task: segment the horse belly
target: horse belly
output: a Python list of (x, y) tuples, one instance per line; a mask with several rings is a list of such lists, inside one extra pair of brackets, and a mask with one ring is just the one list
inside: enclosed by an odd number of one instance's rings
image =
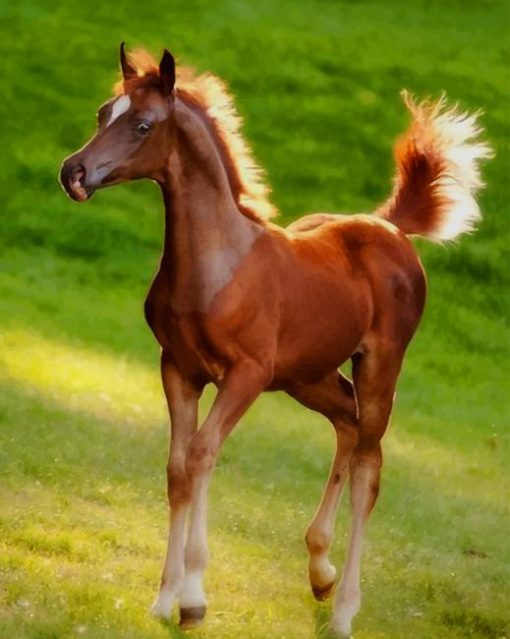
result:
[(370, 324), (371, 312), (370, 303), (366, 300), (361, 300), (358, 295), (353, 295), (339, 290), (337, 286), (327, 287), (323, 286), (314, 292), (303, 296), (298, 304), (294, 304), (292, 310), (283, 324), (278, 345), (275, 367), (275, 386), (282, 387), (298, 383), (312, 383), (321, 379), (346, 361), (356, 350)]

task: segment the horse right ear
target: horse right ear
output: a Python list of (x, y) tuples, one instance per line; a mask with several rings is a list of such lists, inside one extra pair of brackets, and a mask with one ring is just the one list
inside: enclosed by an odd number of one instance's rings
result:
[(120, 48), (120, 63), (124, 81), (126, 81), (136, 76), (137, 72), (130, 62), (128, 57), (125, 51), (125, 43), (121, 41)]
[(175, 60), (172, 54), (165, 48), (159, 67), (159, 73), (161, 86), (162, 90), (165, 95), (170, 95), (174, 88), (176, 77)]

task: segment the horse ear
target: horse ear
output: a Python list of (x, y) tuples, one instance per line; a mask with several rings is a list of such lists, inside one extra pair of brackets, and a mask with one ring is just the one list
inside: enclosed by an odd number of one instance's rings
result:
[(125, 51), (125, 43), (121, 41), (120, 48), (120, 63), (124, 81), (128, 80), (137, 75), (136, 69), (130, 63)]
[(171, 53), (165, 48), (159, 67), (159, 71), (161, 86), (164, 94), (169, 95), (173, 90), (175, 83), (176, 76), (175, 75), (175, 60)]

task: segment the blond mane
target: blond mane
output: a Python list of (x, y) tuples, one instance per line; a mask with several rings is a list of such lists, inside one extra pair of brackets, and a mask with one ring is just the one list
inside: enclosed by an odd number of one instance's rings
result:
[[(241, 132), (242, 120), (236, 110), (233, 98), (222, 80), (210, 73), (197, 74), (191, 67), (178, 66), (176, 70), (176, 95), (190, 105), (200, 110), (202, 115), (210, 125), (227, 173), (232, 193), (240, 211), (248, 217), (257, 221), (267, 220), (278, 212), (269, 200), (270, 190), (265, 180), (265, 171), (256, 163), (252, 152)], [(137, 76), (126, 83), (122, 80), (115, 84), (114, 91), (116, 95), (149, 85), (159, 76), (159, 68), (153, 57), (144, 50), (137, 50), (128, 54), (129, 63), (137, 70)]]

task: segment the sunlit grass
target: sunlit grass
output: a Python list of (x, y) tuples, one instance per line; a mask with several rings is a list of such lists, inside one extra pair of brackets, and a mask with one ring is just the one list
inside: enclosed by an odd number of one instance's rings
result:
[(138, 428), (161, 420), (167, 415), (164, 400), (162, 395), (157, 366), (152, 369), (126, 357), (116, 357), (107, 352), (94, 352), (89, 349), (63, 342), (59, 343), (41, 336), (29, 329), (14, 329), (4, 328), (0, 336), (0, 369), (4, 376), (69, 409), (90, 412), (99, 418), (131, 422), (136, 421)]
[[(179, 631), (162, 626), (146, 614), (156, 587), (165, 538), (164, 466), (166, 451), (166, 419), (156, 370), (66, 342), (56, 343), (30, 330), (3, 331), (1, 369), (10, 379), (3, 392), (5, 443), (1, 450), (7, 481), (2, 493), (2, 602), (8, 614), (0, 624), (28, 638), (35, 627), (51, 636), (105, 636), (110, 632), (136, 637), (179, 636)], [(465, 623), (503, 629), (505, 611), (498, 587), (508, 576), (503, 567), (507, 552), (505, 531), (495, 532), (500, 518), (509, 515), (501, 500), (502, 485), (498, 455), (488, 446), (475, 459), (423, 435), (412, 438), (400, 431), (398, 416), (387, 438), (384, 490), (367, 542), (364, 582), (367, 603), (360, 617), (361, 637), (393, 637), (397, 617), (401, 633), (419, 631), (423, 637), (434, 637), (441, 615), (453, 623), (466, 604), (476, 611)], [(211, 564), (206, 583), (211, 596), (209, 621), (196, 637), (267, 637), (296, 637), (325, 636), (326, 608), (313, 603), (306, 581), (306, 558), (302, 536), (321, 489), (332, 452), (333, 437), (323, 420), (276, 395), (261, 399), (244, 419), (239, 431), (227, 445), (211, 489)], [(334, 557), (339, 564), (346, 541), (347, 508), (342, 508)], [(483, 609), (489, 601), (494, 613), (485, 620)], [(450, 628), (448, 636), (465, 636)], [(491, 530), (491, 540), (482, 531)], [(388, 619), (385, 606), (393, 611)]]
[[(59, 343), (39, 335), (33, 330), (3, 328), (0, 340), (0, 370), (11, 382), (23, 387), (25, 392), (32, 393), (67, 410), (86, 415), (90, 414), (103, 421), (136, 429), (159, 428), (167, 421), (167, 412), (156, 364), (152, 368), (133, 360), (113, 356), (107, 352), (98, 352), (63, 341)], [(477, 476), (475, 489), (477, 499), (487, 503), (500, 503), (501, 490), (487, 490), (487, 485), (495, 476), (488, 466), (488, 459), (498, 459), (497, 440), (487, 439), (478, 451), (477, 457), (448, 447), (429, 437), (417, 432), (412, 437), (394, 430), (387, 438), (387, 451), (394, 457), (415, 467), (418, 472), (427, 474), (430, 479), (439, 481), (446, 466), (454, 480), (461, 480), (467, 473)], [(265, 404), (272, 403), (271, 414), (278, 415), (277, 427), (280, 436), (299, 440), (300, 430), (311, 420), (308, 411), (297, 412), (292, 404), (268, 398)], [(247, 419), (256, 431), (259, 420), (267, 421), (264, 411), (255, 408)], [(321, 433), (319, 440), (324, 443), (320, 450), (322, 454), (332, 446), (331, 439)], [(206, 407), (211, 394), (207, 392), (205, 403)], [(445, 422), (443, 428), (448, 430), (449, 424)], [(318, 446), (314, 432), (314, 446)], [(463, 424), (456, 424), (460, 430)]]

